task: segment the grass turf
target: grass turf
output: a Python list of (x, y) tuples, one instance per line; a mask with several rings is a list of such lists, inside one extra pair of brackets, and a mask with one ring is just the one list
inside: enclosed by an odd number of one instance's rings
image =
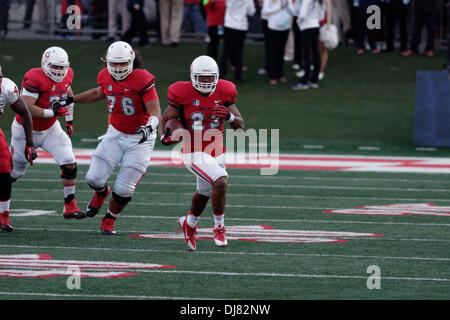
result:
[[(283, 171), (269, 179), (259, 176), (257, 170), (230, 169), (230, 181), (227, 200), (226, 225), (269, 225), (277, 229), (360, 232), (382, 234), (381, 238), (346, 238), (346, 243), (271, 243), (230, 240), (228, 248), (216, 248), (212, 240), (198, 240), (198, 252), (188, 252), (183, 240), (131, 238), (132, 234), (174, 232), (177, 228), (176, 219), (187, 212), (195, 186), (194, 177), (183, 168), (164, 168), (152, 167), (139, 186), (133, 199), (116, 223), (117, 236), (104, 236), (99, 233), (100, 218), (104, 213), (105, 207), (97, 217), (75, 221), (62, 219), (62, 191), (56, 165), (35, 165), (22, 180), (13, 185), (12, 209), (50, 210), (56, 213), (38, 216), (21, 217), (12, 213), (12, 221), (17, 229), (12, 233), (0, 232), (0, 254), (46, 253), (59, 260), (135, 262), (175, 265), (176, 269), (157, 269), (150, 272), (137, 271), (140, 275), (119, 279), (81, 278), (81, 290), (69, 290), (66, 286), (67, 277), (37, 279), (1, 278), (1, 299), (174, 299), (184, 298), (205, 299), (286, 299), (448, 299), (450, 275), (448, 269), (449, 253), (448, 217), (424, 216), (372, 216), (323, 213), (326, 209), (351, 208), (363, 205), (381, 205), (393, 203), (433, 203), (446, 207), (449, 203), (446, 190), (450, 183), (445, 176), (414, 174)], [(381, 268), (381, 290), (369, 290), (366, 285), (369, 275), (366, 270), (372, 264)], [(81, 207), (85, 207), (93, 193), (83, 181), (78, 181), (77, 198)], [(213, 221), (209, 205), (199, 223), (199, 227), (212, 227)], [(80, 177), (84, 176), (87, 166), (80, 166)]]
[[(248, 44), (245, 49), (245, 63), (249, 68), (244, 74), (244, 82), (238, 85), (239, 96), (237, 105), (245, 119), (246, 128), (280, 129), (280, 149), (285, 152), (348, 153), (428, 156), (431, 152), (417, 151), (413, 148), (415, 83), (416, 70), (442, 70), (446, 54), (441, 50), (432, 60), (421, 57), (404, 58), (394, 53), (357, 56), (354, 48), (340, 48), (331, 52), (329, 62), (320, 89), (301, 92), (291, 90), (290, 85), (296, 80), (290, 63), (285, 64), (285, 75), (290, 83), (273, 87), (268, 85), (266, 76), (258, 76), (256, 72), (263, 64), (263, 46)], [(76, 93), (96, 86), (96, 76), (101, 67), (100, 57), (106, 52), (107, 44), (103, 42), (61, 41), (35, 41), (5, 40), (0, 43), (0, 62), (3, 66), (5, 75), (20, 85), (24, 73), (30, 68), (39, 67), (42, 52), (49, 46), (57, 45), (67, 49), (75, 74), (73, 88)], [(163, 111), (166, 106), (165, 98), (168, 86), (176, 81), (189, 79), (189, 65), (195, 57), (205, 53), (205, 45), (193, 44), (183, 44), (174, 48), (168, 48), (157, 45), (139, 49), (144, 59), (146, 68), (156, 76), (156, 86)], [(106, 128), (106, 110), (104, 101), (90, 105), (77, 105), (75, 111), (75, 134), (72, 140), (76, 147), (95, 147), (96, 143), (87, 141), (104, 133)], [(8, 112), (2, 122), (2, 128), (8, 133), (12, 112)], [(447, 156), (448, 148), (435, 150), (432, 155)], [(376, 152), (359, 150), (360, 145), (380, 148)], [(322, 149), (304, 149), (304, 145), (321, 145)], [(233, 76), (230, 70), (226, 77)]]

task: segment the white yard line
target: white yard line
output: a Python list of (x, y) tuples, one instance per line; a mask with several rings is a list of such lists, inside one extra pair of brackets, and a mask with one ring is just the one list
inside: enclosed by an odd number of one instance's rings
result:
[[(334, 177), (325, 177), (303, 176), (279, 176), (243, 175), (230, 173), (229, 178), (232, 179), (245, 179), (280, 180), (302, 180), (337, 181), (368, 181), (389, 182), (412, 183), (410, 182), (419, 183), (443, 183), (450, 184), (450, 180), (426, 179), (423, 180), (415, 178), (413, 179), (403, 178), (399, 179), (389, 178), (356, 178)], [(194, 178), (194, 175), (189, 173), (155, 173), (150, 169), (147, 175), (151, 180), (151, 176), (170, 177), (181, 177)], [(52, 174), (57, 170), (56, 168), (53, 170), (48, 170), (30, 169), (27, 171), (27, 175), (30, 175), (34, 173), (41, 173)], [(81, 176), (86, 174), (87, 171), (83, 171), (79, 170), (78, 172)], [(110, 175), (117, 175), (118, 172), (114, 172)]]
[[(303, 222), (323, 224), (357, 224), (380, 225), (396, 225), (419, 226), (436, 227), (440, 226), (445, 227), (450, 227), (450, 222), (449, 224), (443, 223), (424, 223), (402, 222), (387, 222), (373, 221), (337, 220), (327, 220), (299, 219), (276, 219), (268, 218), (264, 219), (260, 218), (239, 218), (227, 217), (226, 220), (229, 221), (244, 221), (253, 222), (268, 223), (272, 222), (291, 223)], [(174, 220), (178, 219), (178, 216), (164, 216), (142, 215), (131, 215), (125, 214), (121, 216), (121, 219), (157, 219)], [(14, 208), (11, 212), (11, 216), (15, 219), (21, 218), (25, 218), (29, 219), (29, 216), (25, 215), (14, 215)], [(58, 213), (47, 213), (40, 215), (44, 215), (59, 219), (62, 215)], [(203, 220), (213, 220), (213, 218), (206, 216), (201, 218)], [(323, 208), (314, 208), (317, 209), (325, 209)]]
[[(354, 190), (361, 191), (359, 190), (376, 191), (396, 191), (419, 192), (449, 192), (449, 189), (439, 189), (417, 188), (398, 188), (376, 187), (356, 187), (334, 186), (320, 186), (298, 185), (285, 185), (263, 184), (242, 184), (230, 183), (228, 187), (251, 187), (256, 188), (297, 189), (309, 189), (332, 190)], [(171, 182), (152, 181), (144, 181), (139, 183), (142, 185), (168, 185), (195, 186), (195, 181), (189, 182), (179, 182), (175, 181)], [(60, 182), (60, 179), (23, 178), (21, 181), (30, 182)], [(84, 179), (79, 181), (85, 183)]]
[[(366, 200), (389, 201), (431, 201), (450, 202), (449, 198), (422, 199), (414, 198), (397, 198), (375, 197), (334, 196), (330, 196), (296, 195), (276, 194), (264, 195), (260, 194), (228, 193), (227, 191), (227, 196), (240, 197), (251, 197), (274, 198), (283, 198), (306, 199), (324, 199), (347, 200)], [(185, 195), (192, 196), (193, 192), (150, 192), (136, 191), (135, 194), (162, 195)], [(62, 191), (62, 187), (58, 189), (40, 189), (20, 188), (16, 187), (18, 188), (13, 188), (13, 193), (15, 189), (16, 190), (23, 190), (29, 192), (38, 192), (42, 190), (57, 191)], [(88, 192), (93, 193), (93, 191), (79, 190), (75, 192)]]
[[(0, 292), (0, 296), (39, 296), (44, 297), (67, 298), (84, 298), (115, 299), (122, 299), (145, 300), (165, 300), (169, 299), (180, 300), (221, 300), (222, 298), (186, 297), (162, 296), (131, 295), (109, 295), (87, 294), (65, 294), (61, 293), (29, 292)], [(225, 300), (230, 300), (229, 298)]]
[[(399, 238), (377, 237), (362, 238), (356, 237), (358, 238), (352, 237), (340, 236), (336, 238), (343, 239), (352, 239), (352, 241), (360, 240), (379, 241), (405, 241), (428, 242), (450, 242), (450, 239), (438, 239), (416, 238)], [(98, 233), (100, 232), (99, 229), (76, 229), (54, 228), (41, 228), (15, 227), (15, 230), (41, 231), (67, 232)], [(162, 231), (160, 232), (154, 232), (143, 230), (117, 230), (122, 234), (138, 234), (155, 233), (153, 234), (162, 233), (166, 233)]]
[[(280, 256), (303, 257), (326, 258), (357, 259), (372, 259), (418, 261), (431, 261), (435, 262), (440, 261), (450, 261), (450, 258), (442, 257), (424, 257), (390, 256), (357, 255), (322, 254), (316, 253), (290, 253), (268, 252), (267, 251), (261, 252), (226, 251), (205, 251), (199, 250), (194, 254), (219, 255), (226, 255), (271, 256)], [(110, 251), (114, 252), (121, 251), (127, 252), (146, 253), (152, 252), (155, 253), (162, 253), (191, 254), (186, 250), (172, 250), (150, 249), (120, 248), (81, 247), (59, 246), (42, 246), (20, 245), (0, 245), (0, 248), (5, 248), (38, 249), (66, 250), (95, 251)]]

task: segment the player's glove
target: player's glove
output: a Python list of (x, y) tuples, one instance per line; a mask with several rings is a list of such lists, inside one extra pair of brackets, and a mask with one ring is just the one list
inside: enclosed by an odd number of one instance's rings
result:
[(182, 140), (183, 138), (181, 135), (180, 140), (176, 141), (172, 140), (172, 138), (170, 132), (170, 128), (167, 128), (163, 135), (161, 137), (161, 143), (166, 146), (169, 146), (178, 142)]
[(142, 133), (142, 137), (141, 139), (138, 143), (140, 144), (146, 141), (153, 131), (153, 129), (151, 125), (147, 125), (149, 126), (141, 126), (136, 130), (136, 134)]
[(53, 101), (51, 105), (51, 108), (54, 113), (54, 117), (57, 117), (66, 116), (70, 114), (67, 108), (64, 104), (61, 104), (62, 100), (58, 100), (60, 101)]
[(33, 161), (37, 158), (37, 152), (35, 147), (33, 143), (32, 142), (30, 143), (26, 143), (25, 152), (25, 158), (29, 161), (30, 165), (33, 165)]
[(226, 107), (222, 106), (215, 106), (212, 110), (214, 116), (223, 119), (227, 121), (231, 118), (231, 113)]
[(68, 136), (70, 137), (72, 136), (74, 131), (73, 126), (73, 120), (71, 121), (66, 121), (66, 131)]

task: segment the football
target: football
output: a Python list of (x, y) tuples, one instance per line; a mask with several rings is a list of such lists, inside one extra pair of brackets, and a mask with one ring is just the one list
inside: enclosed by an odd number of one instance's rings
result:
[(174, 119), (171, 119), (167, 121), (165, 127), (165, 131), (168, 127), (170, 129), (170, 133), (171, 135), (173, 134), (175, 130), (179, 129), (183, 129), (184, 127), (182, 123), (178, 120)]

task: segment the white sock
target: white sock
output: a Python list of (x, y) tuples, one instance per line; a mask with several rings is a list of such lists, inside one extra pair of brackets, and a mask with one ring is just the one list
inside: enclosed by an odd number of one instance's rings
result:
[(223, 227), (224, 225), (224, 217), (225, 213), (220, 213), (222, 214), (213, 214), (214, 220), (214, 227), (216, 228)]
[(2, 213), (6, 211), (9, 211), (10, 207), (10, 200), (6, 200), (8, 201), (0, 201), (0, 213)]
[(196, 216), (190, 212), (189, 213), (187, 217), (187, 224), (192, 228), (194, 228), (197, 224), (200, 218), (200, 216)]
[(75, 184), (73, 185), (65, 185), (64, 188), (64, 198), (66, 198), (70, 195), (75, 193)]

